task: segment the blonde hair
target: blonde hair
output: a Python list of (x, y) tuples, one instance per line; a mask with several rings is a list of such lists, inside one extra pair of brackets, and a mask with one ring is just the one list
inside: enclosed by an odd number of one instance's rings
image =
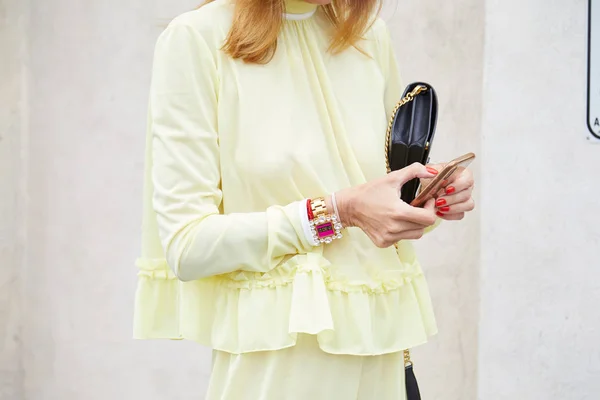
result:
[[(241, 59), (248, 63), (265, 64), (271, 60), (277, 48), (277, 40), (283, 21), (285, 10), (285, 0), (235, 0), (234, 19), (223, 48), (225, 52), (235, 59)], [(332, 38), (329, 50), (333, 53), (338, 53), (356, 44), (373, 23), (373, 17), (381, 8), (381, 0), (338, 0), (333, 3), (322, 6), (326, 17), (335, 29)], [(215, 0), (206, 0), (205, 5)]]

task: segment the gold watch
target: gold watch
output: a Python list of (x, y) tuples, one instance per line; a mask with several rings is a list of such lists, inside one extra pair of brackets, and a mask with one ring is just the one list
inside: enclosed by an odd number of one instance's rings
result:
[(315, 242), (328, 244), (332, 242), (333, 240), (342, 238), (342, 225), (335, 214), (332, 214), (328, 211), (324, 197), (313, 199), (310, 200), (312, 215), (309, 214), (309, 223)]

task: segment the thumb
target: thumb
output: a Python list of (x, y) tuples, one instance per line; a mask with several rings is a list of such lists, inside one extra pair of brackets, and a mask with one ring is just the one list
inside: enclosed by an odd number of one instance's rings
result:
[(427, 167), (419, 163), (413, 163), (411, 165), (399, 170), (393, 172), (388, 175), (392, 178), (397, 185), (401, 186), (413, 179), (417, 178), (421, 179), (434, 178), (438, 173), (438, 171), (430, 167)]
[(434, 198), (430, 198), (423, 207), (426, 210), (430, 211), (435, 212), (435, 207), (436, 199)]

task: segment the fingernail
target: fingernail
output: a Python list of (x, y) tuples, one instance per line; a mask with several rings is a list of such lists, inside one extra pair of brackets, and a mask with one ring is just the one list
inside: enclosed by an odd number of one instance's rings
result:
[(448, 206), (443, 206), (445, 207), (441, 207), (438, 209), (442, 212), (448, 212), (450, 211), (450, 207)]
[(457, 190), (452, 186), (450, 186), (446, 188), (446, 194), (451, 194), (455, 192)]
[(431, 167), (426, 167), (427, 171), (432, 174), (437, 175), (439, 172), (435, 169)]
[(444, 214), (438, 211), (437, 213), (436, 211), (436, 215), (439, 217), (444, 217)]
[(438, 199), (436, 202), (436, 206), (439, 207), (443, 206), (447, 203), (445, 199)]

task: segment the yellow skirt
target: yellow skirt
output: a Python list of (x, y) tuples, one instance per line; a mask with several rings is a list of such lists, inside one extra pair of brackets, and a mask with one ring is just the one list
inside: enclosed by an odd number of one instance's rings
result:
[(296, 346), (280, 350), (238, 354), (214, 351), (213, 356), (213, 368), (206, 400), (393, 400), (405, 400), (406, 396), (405, 390), (403, 356), (402, 352), (376, 356), (333, 355), (324, 352), (319, 348), (315, 335), (299, 334)]

